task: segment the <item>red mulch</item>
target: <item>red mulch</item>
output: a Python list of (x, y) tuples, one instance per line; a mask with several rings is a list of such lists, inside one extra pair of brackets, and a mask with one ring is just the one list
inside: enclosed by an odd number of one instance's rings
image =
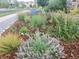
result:
[(79, 59), (79, 41), (76, 42), (72, 43), (63, 43), (64, 49), (64, 51), (66, 55), (66, 57), (62, 59)]

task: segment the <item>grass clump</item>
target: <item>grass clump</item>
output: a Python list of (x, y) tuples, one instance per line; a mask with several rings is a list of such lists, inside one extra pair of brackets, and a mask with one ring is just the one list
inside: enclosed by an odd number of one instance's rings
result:
[(50, 35), (64, 40), (65, 41), (69, 42), (73, 42), (73, 41), (77, 40), (77, 39), (79, 36), (79, 31), (78, 27), (79, 27), (78, 21), (70, 16), (63, 13), (55, 13), (52, 18), (52, 21), (53, 25), (49, 27), (49, 30), (48, 31)]
[(43, 15), (35, 15), (33, 16), (32, 17), (31, 22), (30, 22), (32, 27), (37, 28), (39, 28), (45, 25), (46, 21), (45, 16)]
[(14, 34), (8, 34), (5, 36), (0, 38), (0, 55), (5, 55), (9, 54), (14, 53), (16, 52), (21, 43), (18, 37), (18, 35)]

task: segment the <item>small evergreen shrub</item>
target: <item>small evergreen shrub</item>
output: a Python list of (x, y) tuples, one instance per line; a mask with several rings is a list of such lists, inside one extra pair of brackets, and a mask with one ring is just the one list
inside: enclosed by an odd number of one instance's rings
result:
[(27, 27), (23, 26), (25, 27), (21, 27), (20, 32), (19, 30), (20, 34), (25, 35), (26, 35), (26, 34), (28, 31)]
[(19, 13), (18, 15), (18, 19), (22, 21), (25, 21), (26, 14), (24, 13)]
[(66, 9), (66, 0), (49, 0), (48, 7), (50, 10), (55, 10), (53, 11), (60, 10)]

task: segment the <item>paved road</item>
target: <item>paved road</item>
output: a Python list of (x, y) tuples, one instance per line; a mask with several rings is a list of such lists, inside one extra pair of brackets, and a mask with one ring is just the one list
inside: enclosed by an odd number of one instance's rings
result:
[(0, 8), (0, 13), (10, 11), (8, 9), (4, 8)]

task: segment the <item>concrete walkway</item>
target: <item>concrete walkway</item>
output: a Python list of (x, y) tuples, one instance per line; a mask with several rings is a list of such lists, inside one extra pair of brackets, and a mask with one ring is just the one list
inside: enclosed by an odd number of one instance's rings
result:
[(18, 18), (17, 14), (13, 14), (3, 17), (0, 18), (0, 35), (7, 29), (14, 23), (18, 20)]

